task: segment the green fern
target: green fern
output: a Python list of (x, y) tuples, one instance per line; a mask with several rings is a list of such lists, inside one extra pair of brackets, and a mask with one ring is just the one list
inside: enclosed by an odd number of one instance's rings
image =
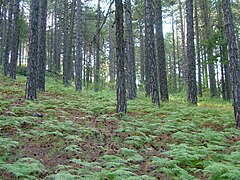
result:
[(92, 162), (82, 161), (79, 159), (71, 159), (70, 162), (73, 162), (80, 165), (84, 166), (88, 168), (96, 168), (101, 169), (100, 163), (96, 162)]
[(58, 173), (53, 175), (50, 175), (47, 177), (55, 180), (75, 180), (75, 176), (71, 174), (67, 171), (62, 171)]
[(169, 156), (174, 158), (179, 165), (183, 165), (192, 166), (196, 164), (194, 163), (200, 161), (208, 156), (206, 155), (208, 154), (201, 154), (201, 151), (198, 151), (198, 148), (200, 147), (192, 147), (186, 144), (182, 144), (178, 145), (170, 145), (168, 146), (172, 149), (168, 151), (163, 154), (169, 155)]
[(184, 179), (188, 180), (197, 179), (189, 173), (189, 172), (182, 168), (177, 165), (177, 161), (175, 160), (171, 160), (167, 158), (163, 158), (155, 157), (155, 156), (151, 158), (151, 164), (158, 167), (157, 169), (152, 172), (159, 172), (164, 173), (168, 176), (175, 179)]
[(14, 141), (9, 138), (0, 137), (0, 150), (1, 148), (0, 152), (6, 152), (10, 151), (11, 148), (16, 147), (19, 143), (20, 142)]
[(143, 157), (139, 154), (138, 154), (136, 150), (132, 149), (125, 148), (121, 148), (120, 151), (121, 155), (122, 153), (124, 157), (127, 158), (127, 161), (132, 162), (132, 161), (135, 162), (139, 162), (143, 160)]
[(127, 161), (125, 160), (120, 157), (113, 155), (104, 155), (100, 158), (105, 162), (113, 162), (124, 163)]
[(75, 145), (71, 145), (67, 146), (64, 150), (68, 153), (75, 153), (79, 154), (82, 153), (82, 150), (79, 146)]
[(64, 137), (64, 140), (71, 142), (83, 142), (84, 140), (77, 135), (68, 135)]
[(130, 169), (123, 167), (122, 167), (120, 168), (119, 168), (115, 170), (111, 170), (108, 174), (107, 176), (111, 179), (118, 180), (126, 179), (130, 179), (135, 176), (136, 176), (136, 174), (128, 170)]
[(209, 179), (212, 180), (223, 180), (227, 179), (234, 180), (239, 179), (240, 175), (240, 170), (239, 172), (240, 167), (233, 164), (221, 162), (212, 162), (204, 169), (204, 173), (207, 175), (209, 175)]
[(16, 177), (16, 178), (20, 179), (24, 178), (31, 179), (35, 179), (41, 175), (42, 174), (46, 172), (44, 165), (39, 161), (35, 159), (27, 157), (28, 158), (22, 158), (16, 161), (15, 163), (11, 164), (0, 164), (0, 167), (4, 169), (9, 172), (13, 173)]

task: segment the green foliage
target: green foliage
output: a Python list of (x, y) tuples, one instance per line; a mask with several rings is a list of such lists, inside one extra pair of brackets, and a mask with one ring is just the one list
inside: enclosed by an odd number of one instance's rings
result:
[(9, 172), (13, 173), (17, 179), (25, 179), (23, 178), (30, 179), (37, 179), (35, 178), (40, 176), (38, 175), (42, 175), (46, 171), (44, 166), (41, 162), (37, 160), (32, 158), (26, 157), (27, 158), (22, 158), (17, 160), (15, 163), (11, 164), (0, 164), (0, 167), (4, 169)]
[(18, 75), (25, 76), (27, 75), (27, 67), (25, 66), (17, 66), (16, 71), (17, 76)]
[(0, 164), (7, 160), (10, 154), (11, 153), (9, 153), (12, 148), (17, 147), (18, 144), (20, 144), (16, 141), (11, 140), (13, 139), (8, 138), (0, 137)]
[[(39, 94), (38, 99), (34, 101), (28, 101), (22, 100), (24, 96), (25, 79), (21, 76), (16, 82), (0, 76), (4, 85), (0, 87), (1, 112), (0, 121), (0, 167), (2, 171), (10, 173), (19, 179), (90, 179), (155, 179), (159, 178), (166, 179), (195, 179), (199, 178), (208, 179), (236, 179), (239, 175), (238, 171), (240, 162), (240, 132), (234, 128), (234, 124), (231, 103), (216, 99), (200, 98), (198, 106), (188, 106), (184, 92), (170, 96), (170, 102), (163, 102), (160, 109), (154, 106), (143, 94), (139, 93), (137, 99), (128, 102), (128, 115), (115, 113), (115, 91), (101, 91), (97, 93), (93, 91), (84, 89), (82, 93), (76, 93), (74, 87), (64, 88), (60, 79), (47, 78), (47, 91)], [(34, 113), (42, 113), (43, 117), (35, 117)], [(46, 164), (46, 170), (43, 166), (50, 160), (53, 165)], [(5, 174), (0, 174), (5, 179)], [(35, 159), (29, 158), (34, 156)]]
[(152, 164), (158, 167), (158, 169), (154, 171), (157, 172), (162, 172), (166, 173), (169, 177), (173, 177), (175, 179), (192, 179), (196, 179), (195, 177), (190, 174), (183, 168), (182, 168), (175, 163), (178, 163), (174, 160), (172, 160), (165, 158), (152, 157)]
[(218, 162), (211, 162), (204, 170), (204, 172), (208, 175), (210, 175), (209, 179), (211, 180), (215, 180), (217, 179), (222, 180), (226, 179), (233, 180), (239, 179), (240, 175), (240, 170), (239, 172), (240, 167), (239, 165), (237, 166), (233, 166), (233, 164)]
[(80, 165), (84, 166), (88, 168), (100, 168), (102, 167), (98, 165), (101, 165), (97, 162), (90, 162), (82, 161), (79, 159), (71, 159), (70, 162), (73, 162)]
[(52, 175), (51, 175), (48, 177), (56, 180), (74, 180), (75, 178), (73, 175), (66, 171), (62, 171), (56, 174)]

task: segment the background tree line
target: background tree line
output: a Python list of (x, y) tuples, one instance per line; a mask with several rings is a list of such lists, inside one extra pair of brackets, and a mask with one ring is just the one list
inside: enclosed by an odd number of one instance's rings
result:
[[(96, 7), (91, 5), (91, 1), (71, 0), (57, 0), (53, 1), (41, 0), (0, 0), (0, 60), (3, 75), (16, 79), (16, 71), (27, 66), (26, 99), (36, 100), (38, 91), (45, 91), (45, 73), (61, 76), (65, 87), (75, 84), (76, 90), (80, 91), (84, 88), (99, 91), (107, 87), (116, 88), (117, 98), (117, 112), (127, 112), (127, 99), (131, 100), (137, 97), (137, 88), (149, 96), (154, 104), (160, 107), (160, 101), (169, 101), (169, 93), (187, 92), (188, 101), (193, 104), (197, 104), (197, 96), (207, 95), (212, 98), (217, 97), (227, 100), (233, 99), (236, 127), (240, 127), (240, 107), (239, 100), (240, 96), (238, 47), (240, 43), (239, 32), (239, 16), (238, 9), (240, 5), (238, 1), (220, 0), (181, 0), (166, 1), (162, 0), (136, 0), (96, 1)], [(171, 24), (171, 29), (164, 34), (166, 24)]]

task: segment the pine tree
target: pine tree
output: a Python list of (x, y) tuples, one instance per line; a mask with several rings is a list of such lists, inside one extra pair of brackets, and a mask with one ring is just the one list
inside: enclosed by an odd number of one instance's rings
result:
[(47, 0), (40, 0), (39, 3), (39, 17), (38, 36), (38, 74), (38, 90), (43, 91), (45, 91), (45, 76), (46, 58), (46, 33), (47, 7)]
[(38, 89), (37, 82), (37, 67), (38, 47), (38, 22), (39, 18), (38, 17), (39, 5), (39, 1), (37, 0), (33, 0), (31, 1), (30, 10), (30, 25), (29, 42), (28, 61), (27, 73), (27, 77), (25, 94), (25, 98), (29, 100), (33, 100), (37, 99), (37, 87)]
[(137, 97), (136, 77), (135, 60), (134, 43), (133, 39), (132, 20), (131, 1), (132, 0), (126, 0), (126, 9), (125, 13), (126, 21), (126, 57), (127, 61), (128, 81), (128, 97), (129, 99), (133, 99)]
[(155, 44), (154, 33), (153, 22), (154, 18), (153, 13), (153, 1), (151, 0), (145, 0), (146, 19), (146, 25), (145, 29), (146, 43), (146, 51), (148, 59), (148, 62), (145, 63), (149, 63), (149, 67), (148, 71), (149, 75), (150, 95), (151, 95), (152, 102), (158, 106), (160, 106), (159, 95), (158, 87), (157, 74), (156, 58), (155, 49)]
[(159, 81), (161, 100), (164, 101), (168, 101), (169, 99), (168, 92), (168, 88), (166, 71), (166, 67), (165, 52), (164, 39), (163, 35), (162, 18), (162, 5), (161, 0), (157, 0), (156, 13), (156, 36), (157, 52), (159, 76)]
[(18, 57), (18, 54), (20, 30), (18, 20), (19, 22), (19, 14), (20, 10), (19, 8), (20, 0), (14, 0), (13, 10), (14, 14), (12, 33), (11, 53), (11, 59), (9, 71), (10, 76), (12, 79), (16, 79), (16, 69)]
[(100, 21), (101, 13), (100, 0), (98, 0), (97, 16), (96, 29), (96, 38), (95, 36), (96, 43), (95, 41), (96, 45), (96, 59), (94, 78), (95, 92), (99, 91), (99, 87), (100, 75)]
[(187, 50), (188, 68), (188, 101), (193, 104), (197, 104), (197, 93), (196, 76), (196, 66), (195, 61), (194, 44), (194, 40), (193, 42), (194, 36), (193, 17), (193, 0), (187, 0), (186, 4), (187, 16)]
[(77, 0), (77, 27), (76, 34), (77, 32), (76, 39), (76, 59), (75, 66), (76, 78), (75, 83), (77, 92), (82, 90), (82, 22), (81, 24), (82, 18), (82, 11), (81, 0)]
[(116, 31), (116, 48), (117, 68), (117, 112), (121, 112), (125, 113), (127, 112), (127, 108), (126, 89), (125, 75), (124, 68), (124, 43), (123, 39), (124, 35), (123, 24), (123, 7), (122, 0), (115, 0), (115, 7), (116, 9), (115, 13)]
[(232, 92), (233, 100), (234, 112), (236, 124), (236, 128), (240, 129), (240, 78), (239, 80), (240, 75), (238, 51), (238, 46), (237, 48), (236, 40), (234, 32), (234, 28), (232, 14), (230, 4), (230, 0), (222, 0), (223, 6), (224, 18), (226, 30), (226, 34), (228, 42), (228, 52), (230, 64), (231, 79), (232, 85)]

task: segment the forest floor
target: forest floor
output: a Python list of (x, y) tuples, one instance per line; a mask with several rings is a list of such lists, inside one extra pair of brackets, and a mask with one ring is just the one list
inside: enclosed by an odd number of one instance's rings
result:
[(115, 92), (109, 89), (97, 93), (85, 90), (81, 93), (76, 93), (73, 87), (64, 88), (60, 80), (47, 78), (46, 93), (40, 93), (36, 101), (27, 101), (24, 99), (25, 77), (19, 77), (17, 81), (13, 81), (0, 75), (0, 179), (60, 179), (64, 180), (79, 179), (115, 179), (141, 179), (145, 180), (158, 179), (240, 179), (240, 131), (235, 129), (231, 103), (216, 99), (200, 98), (197, 106), (192, 106), (187, 103), (184, 95), (178, 94), (171, 96), (169, 103), (162, 103), (160, 109), (151, 104), (150, 99), (139, 93), (138, 98), (128, 102), (128, 111), (127, 115), (115, 113)]

